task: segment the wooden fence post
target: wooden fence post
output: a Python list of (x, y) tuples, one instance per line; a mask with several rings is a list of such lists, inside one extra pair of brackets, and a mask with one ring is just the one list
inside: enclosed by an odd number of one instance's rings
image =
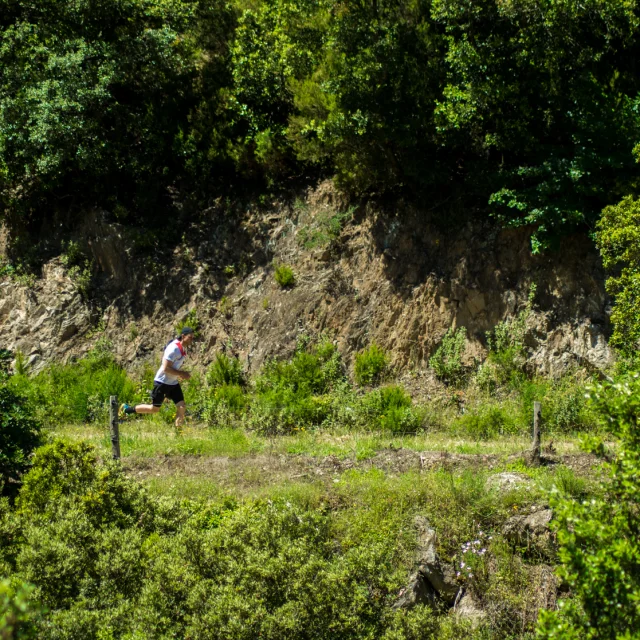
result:
[(110, 396), (110, 435), (112, 447), (112, 455), (114, 460), (120, 460), (121, 454), (120, 450), (119, 433), (118, 401), (117, 396)]
[(534, 413), (533, 420), (533, 441), (531, 455), (531, 463), (535, 466), (539, 466), (541, 462), (541, 403), (537, 401), (534, 401), (533, 408)]

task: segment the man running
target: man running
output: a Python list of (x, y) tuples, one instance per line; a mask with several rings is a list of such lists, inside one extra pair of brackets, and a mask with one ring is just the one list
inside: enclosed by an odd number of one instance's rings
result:
[(179, 383), (180, 380), (188, 380), (192, 375), (186, 371), (180, 371), (186, 356), (185, 348), (193, 342), (194, 332), (190, 327), (183, 327), (179, 337), (168, 344), (164, 351), (162, 364), (156, 374), (154, 380), (154, 386), (151, 394), (152, 404), (141, 404), (133, 406), (126, 404), (121, 405), (121, 414), (153, 414), (159, 411), (165, 398), (172, 400), (176, 406), (176, 418), (175, 425), (179, 430), (184, 423), (186, 407), (182, 390)]

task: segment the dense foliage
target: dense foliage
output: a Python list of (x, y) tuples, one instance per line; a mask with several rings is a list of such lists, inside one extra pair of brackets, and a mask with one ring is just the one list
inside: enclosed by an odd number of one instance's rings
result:
[(131, 222), (148, 221), (159, 202), (198, 196), (201, 201), (221, 194), (221, 175), (265, 177), (276, 188), (286, 178), (318, 171), (335, 176), (350, 193), (429, 194), (435, 206), (496, 215), (507, 224), (532, 224), (535, 250), (560, 233), (594, 221), (603, 207), (638, 189), (633, 150), (640, 140), (638, 52), (640, 40), (637, 3), (619, 0), (541, 3), (534, 1), (391, 0), (359, 2), (312, 0), (225, 3), (194, 0), (109, 0), (73, 2), (1, 0), (0, 11), (2, 79), (0, 83), (0, 193), (4, 213), (16, 227), (28, 220), (37, 226), (54, 214), (98, 205)]
[(14, 391), (9, 385), (9, 362), (11, 355), (7, 350), (0, 350), (0, 494), (12, 493), (21, 475), (30, 467), (30, 455), (40, 443), (40, 424), (34, 417), (26, 398)]
[(114, 395), (131, 400), (139, 399), (139, 393), (135, 384), (115, 361), (109, 343), (99, 342), (97, 347), (92, 350), (83, 358), (76, 362), (65, 364), (53, 364), (36, 374), (30, 376), (28, 371), (14, 375), (8, 383), (12, 393), (17, 393), (28, 399), (31, 409), (40, 422), (47, 426), (68, 422), (75, 423), (97, 421), (106, 421), (108, 412), (107, 403), (110, 395)]
[(540, 638), (571, 640), (579, 638), (594, 639), (636, 637), (640, 619), (640, 546), (637, 533), (640, 529), (638, 476), (640, 472), (640, 431), (638, 423), (640, 412), (640, 379), (636, 375), (626, 380), (601, 386), (592, 393), (592, 399), (600, 414), (605, 417), (609, 429), (619, 440), (619, 450), (613, 457), (609, 476), (603, 485), (601, 495), (586, 501), (556, 500), (558, 536), (563, 579), (570, 589), (572, 596), (563, 602), (559, 611), (542, 613)]
[[(25, 596), (44, 607), (47, 614), (29, 616), (27, 608), (19, 621), (37, 626), (37, 638), (234, 638), (318, 638), (386, 638), (395, 640), (457, 636), (439, 634), (444, 624), (431, 609), (421, 607), (412, 612), (393, 611), (389, 606), (405, 578), (393, 539), (374, 531), (340, 541), (327, 509), (305, 509), (282, 500), (239, 503), (229, 501), (214, 505), (184, 501), (180, 503), (150, 497), (138, 483), (126, 478), (118, 464), (98, 465), (94, 451), (85, 444), (68, 444), (58, 441), (39, 450), (22, 490), (16, 510), (0, 501), (0, 574), (10, 574), (17, 585), (25, 581), (35, 586), (29, 590), (7, 595), (0, 611), (19, 611)], [(9, 587), (0, 581), (0, 599)], [(0, 632), (7, 634), (7, 626), (0, 626)]]
[(220, 132), (224, 127), (220, 115), (221, 92), (229, 72), (226, 63), (226, 39), (232, 35), (233, 16), (223, 3), (152, 0), (83, 0), (71, 3), (52, 0), (40, 2), (1, 0), (0, 7), (0, 61), (3, 71), (0, 81), (0, 197), (7, 214), (15, 221), (18, 215), (40, 224), (53, 212), (68, 211), (80, 206), (103, 205), (121, 219), (126, 218), (129, 210), (146, 217), (166, 194), (166, 187), (193, 173), (212, 172), (228, 141)]
[(597, 243), (603, 258), (603, 264), (610, 274), (606, 284), (607, 292), (615, 297), (615, 304), (611, 318), (614, 328), (611, 341), (626, 358), (634, 358), (640, 344), (640, 201), (628, 196), (619, 203), (605, 208), (598, 223)]

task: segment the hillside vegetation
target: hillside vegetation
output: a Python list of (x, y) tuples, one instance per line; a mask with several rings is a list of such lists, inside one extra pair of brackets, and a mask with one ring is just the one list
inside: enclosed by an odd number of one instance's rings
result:
[[(12, 286), (0, 309), (15, 338), (24, 331), (20, 297), (31, 300), (40, 320), (30, 328), (37, 350), (0, 350), (0, 638), (63, 640), (223, 639), (360, 640), (632, 640), (640, 623), (639, 473), (640, 211), (637, 162), (640, 157), (640, 9), (634, 0), (361, 0), (37, 0), (0, 0), (0, 160), (1, 284)], [(205, 337), (206, 364), (184, 384), (189, 419), (183, 430), (173, 428), (174, 407), (121, 421), (122, 461), (111, 460), (108, 396), (132, 403), (147, 402), (155, 370), (136, 323), (153, 307), (168, 316), (198, 299), (178, 321), (200, 331), (212, 317), (223, 326), (251, 286), (254, 315), (243, 319), (256, 344), (272, 303), (260, 287), (269, 271), (278, 305), (309, 311), (297, 293), (312, 280), (315, 263), (325, 265), (325, 280), (309, 299), (339, 308), (333, 322), (308, 332), (300, 310), (293, 329), (270, 323), (271, 346), (284, 334), (296, 349), (264, 351), (257, 364), (238, 359), (229, 332)], [(404, 304), (420, 307), (430, 295), (447, 331), (426, 337), (424, 316), (414, 315), (408, 358), (396, 361), (364, 323), (337, 340), (337, 325), (357, 291), (336, 255), (359, 250), (399, 263), (420, 256), (397, 290), (388, 327), (399, 321)], [(486, 302), (473, 277), (461, 283), (467, 257), (461, 249), (444, 269), (437, 246), (450, 242), (503, 258), (503, 272), (487, 263), (485, 286), (499, 288), (522, 267), (521, 256), (489, 251), (490, 243), (466, 244), (450, 231), (488, 217), (493, 223), (466, 226), (468, 235), (519, 225), (540, 258), (525, 281), (507, 285), (514, 303), (485, 316), (474, 353), (465, 351), (472, 338), (454, 311), (462, 299), (479, 315)], [(585, 308), (592, 317), (574, 338), (595, 343), (610, 330), (618, 361), (604, 372), (575, 352), (555, 379), (541, 377), (528, 360), (546, 325), (530, 321), (542, 273), (549, 318), (563, 305), (562, 291), (575, 291), (585, 305), (566, 304), (565, 316)], [(576, 288), (563, 288), (541, 264), (561, 261), (554, 250), (574, 231), (591, 236), (607, 270), (612, 324), (584, 290), (597, 282), (589, 272)], [(339, 243), (372, 215), (375, 205), (395, 210), (369, 244)], [(327, 177), (338, 205), (312, 209), (295, 195)], [(98, 268), (136, 285), (116, 302), (105, 298), (119, 289), (94, 286)], [(542, 401), (543, 458), (531, 455), (532, 402)], [(273, 247), (286, 233), (303, 256), (292, 266)], [(115, 355), (114, 334), (145, 367), (125, 369)], [(46, 261), (51, 266), (46, 297), (29, 290)], [(41, 352), (66, 352), (72, 335), (83, 347), (59, 363)], [(429, 243), (409, 239), (422, 214)], [(224, 286), (236, 278), (246, 287), (231, 301)], [(404, 215), (407, 242), (389, 247)], [(78, 317), (64, 324), (51, 317), (73, 306)], [(101, 264), (90, 246), (104, 232)], [(187, 293), (170, 302), (161, 298), (182, 285)], [(411, 299), (428, 273), (435, 284)], [(277, 221), (272, 230), (260, 220), (260, 211)], [(262, 271), (247, 278), (259, 253)], [(458, 274), (457, 287), (435, 285)], [(64, 283), (62, 304), (48, 308)], [(297, 229), (285, 216), (298, 210)], [(246, 207), (254, 213), (237, 225)], [(80, 237), (93, 224), (92, 239)]]
[(570, 229), (593, 225), (602, 208), (636, 192), (636, 146), (640, 140), (638, 53), (640, 41), (637, 4), (620, 0), (483, 2), (402, 0), (354, 2), (314, 0), (236, 2), (171, 0), (27, 1), (3, 0), (0, 5), (2, 79), (0, 85), (0, 194), (4, 216), (17, 236), (75, 222), (88, 207), (101, 206), (118, 220), (145, 225), (162, 223), (156, 214), (162, 209), (183, 219), (215, 198), (253, 184), (278, 190), (288, 179), (329, 174), (351, 195), (402, 194), (432, 202), (435, 210), (495, 216), (507, 225), (531, 224), (535, 251)]
[[(526, 377), (513, 351), (492, 352), (485, 366), (450, 381), (439, 399), (416, 405), (398, 384), (364, 386), (350, 381), (329, 340), (305, 342), (290, 360), (269, 362), (255, 379), (247, 379), (235, 360), (220, 353), (202, 381), (194, 377), (186, 389), (191, 415), (185, 431), (173, 431), (168, 410), (153, 419), (134, 418), (121, 424), (123, 463), (111, 463), (105, 397), (116, 392), (126, 399), (145, 398), (145, 381), (132, 380), (111, 360), (106, 343), (79, 364), (52, 365), (37, 376), (2, 374), (3, 437), (14, 444), (14, 467), (1, 467), (6, 497), (0, 499), (0, 571), (3, 575), (0, 628), (6, 638), (394, 638), (534, 638), (585, 637), (618, 638), (636, 626), (637, 567), (637, 377), (621, 377), (618, 383), (598, 386), (575, 375), (557, 383)], [(400, 605), (423, 550), (415, 529), (434, 526), (438, 566), (451, 566), (453, 589), (475, 604), (475, 618), (457, 612), (445, 592), (415, 606)], [(544, 399), (545, 442), (543, 467), (528, 467), (524, 450), (528, 447), (531, 398)], [(389, 377), (383, 350), (370, 348), (359, 354), (360, 371), (376, 372), (377, 382)], [(548, 514), (549, 504), (556, 514), (552, 528), (514, 534), (528, 515)], [(455, 373), (455, 349), (433, 363)], [(587, 436), (591, 456), (577, 453), (578, 436)], [(34, 413), (48, 424), (42, 432)], [(552, 566), (559, 563), (561, 573), (555, 578)]]

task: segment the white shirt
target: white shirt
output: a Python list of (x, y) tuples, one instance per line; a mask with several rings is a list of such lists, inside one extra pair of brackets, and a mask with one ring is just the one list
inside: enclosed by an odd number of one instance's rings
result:
[[(184, 352), (180, 348), (181, 345), (178, 345), (179, 340), (174, 340), (164, 349), (163, 360), (168, 360), (171, 364), (173, 368), (179, 370), (184, 362), (185, 358)], [(170, 385), (175, 385), (179, 384), (179, 379), (169, 373), (164, 371), (162, 364), (155, 376), (154, 381)]]

